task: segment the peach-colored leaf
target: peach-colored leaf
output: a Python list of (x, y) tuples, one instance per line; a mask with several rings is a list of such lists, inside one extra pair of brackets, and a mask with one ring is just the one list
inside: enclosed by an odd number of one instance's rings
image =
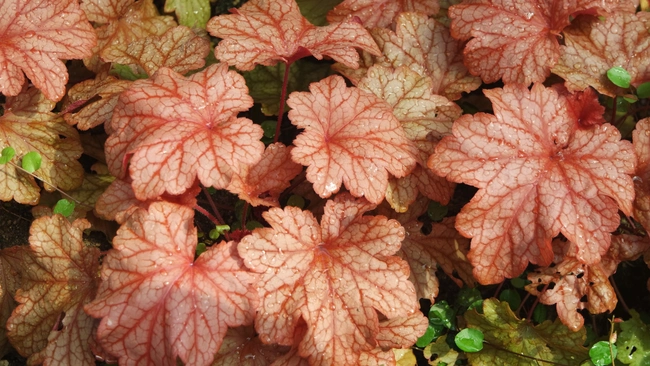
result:
[(95, 360), (90, 348), (93, 338), (94, 320), (84, 312), (83, 306), (95, 296), (98, 281), (99, 249), (85, 244), (82, 237), (84, 230), (91, 226), (86, 220), (77, 220), (71, 223), (60, 214), (50, 217), (42, 217), (34, 220), (30, 229), (30, 240), (31, 252), (23, 256), (21, 284), (15, 298), (20, 304), (14, 311), (7, 323), (8, 336), (12, 344), (23, 356), (29, 357), (29, 364), (64, 365), (95, 365)]
[(404, 317), (400, 317), (383, 321), (379, 325), (379, 332), (376, 338), (379, 347), (386, 349), (391, 348), (406, 348), (411, 347), (426, 330), (428, 325), (428, 320), (422, 313), (418, 313)]
[(232, 180), (226, 189), (233, 193), (238, 194), (240, 199), (245, 200), (253, 206), (259, 206), (259, 205), (279, 207), (278, 197), (290, 184), (290, 180), (292, 179), (302, 171), (302, 167), (291, 160), (290, 154), (291, 148), (288, 148), (281, 143), (275, 143), (268, 146), (259, 162), (251, 166), (242, 167), (242, 174), (234, 174)]
[[(14, 299), (14, 295), (19, 287), (21, 275), (23, 258), (29, 250), (27, 246), (18, 245), (16, 246), (5, 248), (0, 251), (0, 322), (7, 325), (7, 321), (17, 305)], [(3, 357), (10, 349), (10, 345), (7, 336), (7, 330), (5, 326), (0, 329), (0, 357)]]
[(257, 336), (252, 325), (228, 329), (218, 352), (215, 356), (212, 366), (266, 366), (270, 364), (283, 354), (287, 352), (289, 348), (285, 346), (269, 345), (263, 344)]
[[(328, 365), (357, 364), (360, 353), (375, 348), (379, 330), (378, 311), (390, 319), (411, 315), (418, 307), (413, 286), (408, 280), (408, 264), (394, 255), (405, 235), (404, 230), (397, 221), (381, 216), (361, 216), (375, 206), (362, 199), (356, 199), (347, 194), (342, 194), (327, 203), (320, 225), (310, 211), (303, 211), (295, 207), (272, 208), (262, 215), (272, 228), (256, 229), (251, 235), (242, 239), (238, 248), (246, 266), (260, 274), (258, 289), (261, 303), (256, 320), (256, 329), (263, 342), (290, 345), (300, 343), (299, 354), (309, 359), (311, 364)], [(296, 340), (294, 333), (302, 318), (306, 323), (306, 335)]]
[(562, 48), (562, 54), (557, 64), (552, 71), (567, 80), (565, 84), (570, 91), (582, 90), (591, 86), (601, 93), (611, 96), (621, 95), (625, 94), (625, 89), (619, 88), (609, 81), (606, 75), (607, 70), (615, 66), (622, 67), (627, 70), (631, 77), (631, 84), (635, 86), (650, 80), (650, 69), (644, 59), (650, 57), (650, 47), (647, 22), (649, 18), (647, 13), (633, 14), (624, 14), (618, 13), (607, 17), (603, 20), (587, 17), (580, 17), (569, 27), (563, 31), (565, 44)]
[(111, 62), (124, 55), (123, 45), (151, 36), (162, 36), (168, 29), (177, 25), (172, 16), (160, 16), (152, 0), (83, 0), (82, 7), (89, 19), (99, 25), (96, 30), (98, 37), (98, 44), (95, 50), (96, 54), (92, 59), (83, 60), (91, 70), (97, 71), (101, 63), (96, 57), (100, 57), (103, 62)]
[[(0, 150), (8, 146), (15, 148), (16, 156), (12, 161), (19, 165), (21, 157), (31, 151), (36, 151), (41, 155), (42, 161), (41, 167), (33, 173), (45, 183), (45, 190), (54, 191), (56, 187), (65, 191), (77, 188), (83, 182), (83, 168), (77, 160), (82, 152), (78, 134), (74, 128), (67, 125), (63, 119), (50, 111), (54, 108), (55, 103), (46, 99), (36, 88), (30, 88), (17, 96), (7, 98), (7, 102), (4, 106), (4, 113), (0, 118)], [(10, 164), (0, 165), (0, 199), (4, 201), (14, 199), (23, 204), (35, 204), (39, 201), (40, 189), (34, 178)]]
[(166, 194), (156, 198), (142, 201), (137, 199), (133, 190), (130, 182), (120, 179), (115, 179), (106, 189), (99, 198), (95, 207), (95, 211), (99, 217), (108, 220), (114, 220), (121, 224), (123, 223), (139, 208), (147, 209), (152, 202), (161, 201), (174, 203), (192, 208), (197, 204), (196, 197), (202, 189), (197, 185), (195, 185), (180, 196), (174, 196)]
[(445, 179), (434, 174), (428, 174), (425, 168), (428, 157), (433, 153), (436, 143), (444, 136), (450, 134), (453, 121), (461, 115), (462, 111), (457, 105), (446, 98), (432, 93), (433, 85), (431, 78), (422, 75), (404, 66), (395, 69), (388, 67), (377, 65), (369, 69), (366, 76), (359, 82), (358, 87), (363, 90), (369, 91), (385, 101), (393, 108), (393, 113), (402, 125), (408, 139), (412, 141), (418, 149), (418, 164), (408, 177), (397, 179), (391, 179), (386, 198), (391, 205), (396, 211), (403, 212), (407, 210), (409, 205), (416, 199), (418, 191), (431, 199), (446, 205), (451, 198), (455, 185)]
[(435, 273), (438, 266), (460, 287), (464, 285), (473, 286), (475, 281), (472, 275), (472, 267), (467, 258), (470, 245), (469, 239), (462, 237), (454, 227), (456, 217), (449, 217), (438, 223), (432, 223), (430, 232), (426, 235), (422, 233), (422, 223), (417, 219), (427, 211), (428, 201), (421, 197), (404, 213), (397, 213), (381, 205), (378, 212), (399, 221), (404, 228), (407, 234), (400, 250), (397, 254), (408, 262), (411, 269), (410, 278), (415, 287), (418, 298), (427, 298), (434, 302), (439, 290), (439, 283)]
[(484, 82), (489, 83), (502, 79), (504, 83), (521, 83), (527, 85), (531, 83), (544, 81), (560, 57), (560, 46), (557, 39), (559, 34), (569, 23), (570, 16), (577, 13), (597, 11), (603, 13), (611, 10), (619, 1), (581, 0), (478, 0), (449, 7), (449, 16), (452, 20), (451, 33), (454, 38), (462, 40), (470, 40), (465, 47), (464, 56), (464, 63), (474, 75), (480, 75)]
[(238, 172), (240, 164), (255, 164), (261, 157), (264, 147), (260, 139), (263, 134), (262, 128), (246, 118), (238, 118), (237, 114), (250, 108), (253, 103), (242, 76), (233, 71), (228, 71), (228, 64), (217, 64), (186, 78), (167, 68), (160, 68), (151, 79), (135, 81), (119, 98), (111, 123), (115, 131), (106, 141), (107, 162), (112, 175), (124, 177), (124, 161), (130, 157), (130, 174), (133, 180), (133, 188), (137, 198), (143, 200), (157, 197), (166, 192), (177, 196), (193, 185), (197, 177), (203, 185), (225, 188), (229, 182), (233, 171)]
[(635, 172), (636, 160), (631, 143), (621, 140), (619, 131), (609, 124), (597, 125), (587, 128), (580, 126), (565, 97), (554, 90), (535, 83), (531, 91), (521, 85), (507, 85), (502, 89), (492, 89), (484, 92), (493, 104), (494, 115), (482, 113), (461, 116), (453, 125), (453, 135), (442, 139), (429, 161), (429, 168), (455, 182), (464, 182), (480, 189), (457, 217), (456, 227), (464, 235), (472, 238), (469, 258), (474, 267), (474, 276), (482, 283), (497, 283), (508, 277), (517, 277), (530, 262), (544, 266), (550, 264), (554, 257), (550, 240), (560, 232), (576, 245), (574, 256), (585, 264), (597, 264), (610, 245), (610, 233), (619, 226), (619, 207), (626, 215), (631, 215), (634, 190), (630, 174)]
[(439, 10), (438, 0), (345, 0), (330, 11), (327, 15), (328, 22), (339, 22), (343, 21), (347, 18), (358, 17), (366, 28), (388, 28), (399, 14), (403, 12), (419, 12), (428, 16), (437, 14)]
[(102, 318), (97, 333), (98, 340), (107, 351), (119, 357), (120, 364), (175, 366), (177, 357), (188, 365), (209, 365), (220, 346), (228, 328), (252, 323), (257, 303), (256, 293), (252, 287), (256, 280), (244, 267), (236, 252), (236, 244), (223, 242), (209, 249), (194, 260), (197, 241), (196, 228), (192, 227), (193, 209), (165, 202), (155, 202), (150, 205), (148, 211), (138, 209), (121, 228), (113, 241), (113, 248), (104, 258), (102, 268), (102, 280), (96, 300), (86, 306), (86, 311), (93, 316)]
[(388, 173), (400, 177), (404, 176), (412, 170), (416, 162), (416, 150), (412, 142), (407, 139), (399, 122), (392, 113), (392, 108), (384, 101), (372, 94), (353, 87), (346, 87), (344, 79), (339, 76), (331, 76), (319, 82), (310, 84), (310, 92), (293, 92), (286, 103), (293, 109), (289, 111), (289, 118), (294, 125), (305, 130), (294, 140), (295, 147), (290, 153), (295, 162), (308, 166), (306, 178), (313, 183), (314, 191), (324, 198), (328, 197), (339, 190), (342, 182), (356, 197), (364, 196), (372, 202), (377, 203), (383, 201), (388, 183)]
[(353, 19), (349, 19), (322, 27), (317, 27), (308, 22), (301, 14), (295, 0), (250, 0), (231, 14), (214, 17), (207, 23), (207, 30), (214, 36), (222, 39), (215, 49), (215, 56), (223, 62), (227, 62), (244, 71), (251, 70), (257, 65), (271, 66), (281, 61), (289, 64), (296, 60), (306, 56), (313, 56), (319, 59), (327, 56), (352, 68), (358, 67), (358, 54), (355, 48), (359, 48), (376, 55), (381, 54), (376, 44), (366, 29), (358, 22)]
[(478, 88), (482, 81), (477, 77), (470, 75), (463, 62), (462, 48), (463, 43), (453, 39), (449, 33), (449, 29), (435, 20), (419, 13), (404, 13), (399, 15), (396, 22), (395, 31), (387, 29), (375, 29), (371, 32), (383, 54), (377, 62), (389, 66), (398, 67), (404, 65), (423, 75), (432, 78), (432, 93), (454, 100), (459, 99), (462, 92), (469, 92)]
[[(161, 36), (156, 35), (138, 39), (130, 43), (121, 43), (113, 46), (116, 56), (112, 58), (113, 62), (138, 65), (149, 75), (153, 75), (160, 67), (167, 67), (181, 74), (185, 74), (189, 71), (203, 67), (205, 63), (205, 58), (211, 49), (207, 37), (203, 37), (184, 26), (177, 26), (169, 29)], [(117, 50), (121, 51), (121, 54), (117, 54)]]
[(65, 94), (65, 86), (68, 81), (67, 69), (61, 59), (79, 59), (90, 56), (97, 41), (95, 33), (76, 0), (3, 0), (0, 4), (0, 92), (8, 96), (15, 96), (20, 93), (25, 82), (23, 71), (31, 81), (48, 99), (59, 101)]
[(592, 265), (586, 265), (567, 253), (571, 243), (554, 240), (555, 258), (556, 266), (542, 268), (528, 275), (528, 279), (533, 282), (525, 288), (532, 294), (538, 296), (540, 302), (549, 305), (556, 304), (558, 316), (565, 325), (575, 332), (582, 327), (584, 320), (577, 310), (586, 309), (592, 314), (599, 314), (607, 311), (612, 312), (617, 305), (617, 296), (608, 279), (615, 272), (619, 262), (634, 260), (650, 248), (650, 240), (646, 237), (642, 237), (630, 235), (614, 235), (612, 239), (611, 246), (600, 262)]
[(636, 220), (643, 225), (646, 231), (650, 232), (650, 118), (646, 118), (637, 122), (635, 131), (633, 133), (633, 137), (634, 147), (638, 161), (637, 170), (635, 174), (634, 180), (636, 195), (634, 206), (634, 216)]

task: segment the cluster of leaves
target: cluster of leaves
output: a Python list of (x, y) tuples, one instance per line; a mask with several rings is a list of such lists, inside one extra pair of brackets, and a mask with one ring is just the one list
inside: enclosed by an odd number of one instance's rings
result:
[[(0, 121), (0, 199), (36, 206), (28, 244), (0, 251), (2, 302), (0, 352), (13, 348), (31, 364), (88, 365), (99, 359), (126, 365), (285, 365), (415, 364), (410, 347), (416, 343), (433, 364), (521, 364), (542, 361), (571, 365), (589, 361), (583, 314), (613, 312), (618, 300), (610, 278), (621, 262), (650, 257), (650, 116), (650, 38), (648, 16), (633, 0), (446, 1), (358, 0), (251, 0), (224, 15), (213, 14), (208, 0), (167, 0), (161, 10), (150, 0), (4, 0), (0, 5), (0, 90), (4, 99)], [(518, 319), (509, 302), (492, 299), (452, 307), (439, 301), (438, 268), (457, 286), (493, 285), (514, 277), (539, 303), (556, 306), (554, 322), (531, 311), (527, 319)], [(620, 339), (606, 342), (605, 354), (614, 360), (613, 344), (618, 342), (618, 360), (635, 366), (647, 362), (649, 343), (638, 314), (620, 325)], [(112, 241), (104, 250), (83, 240), (88, 230), (103, 231)], [(195, 211), (212, 222), (211, 231), (197, 228)], [(457, 189), (458, 183), (478, 189), (471, 199)], [(432, 305), (427, 317), (421, 314), (419, 298)], [(45, 203), (63, 197), (51, 210)]]

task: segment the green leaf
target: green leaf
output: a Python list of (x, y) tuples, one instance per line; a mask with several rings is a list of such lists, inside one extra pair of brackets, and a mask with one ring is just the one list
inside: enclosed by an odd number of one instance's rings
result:
[(299, 7), (302, 15), (313, 24), (319, 26), (323, 26), (328, 24), (326, 17), (327, 13), (337, 5), (344, 0), (295, 0)]
[(205, 243), (203, 242), (199, 242), (197, 245), (195, 252), (195, 256), (197, 257), (207, 250), (207, 247)]
[(443, 364), (450, 365), (454, 365), (458, 357), (458, 352), (450, 347), (450, 346), (447, 342), (447, 336), (443, 335), (437, 339), (435, 343), (431, 343), (424, 348), (423, 354), (426, 359), (431, 359), (434, 355), (437, 356), (428, 363), (431, 365), (439, 365)]
[(129, 80), (134, 81), (140, 79), (145, 79), (149, 76), (145, 73), (136, 73), (131, 66), (114, 63), (111, 66), (110, 74), (118, 77), (123, 80)]
[(263, 122), (260, 125), (264, 132), (264, 136), (268, 138), (272, 138), (276, 135), (275, 134), (277, 123), (277, 121), (271, 120), (267, 120)]
[(547, 320), (548, 315), (548, 311), (546, 306), (542, 306), (541, 304), (538, 304), (535, 308), (533, 312), (532, 317), (533, 321), (539, 324), (546, 320)]
[(175, 11), (179, 24), (192, 28), (192, 27), (205, 29), (210, 16), (211, 9), (209, 0), (166, 0), (164, 8), (165, 13)]
[(286, 206), (292, 206), (304, 209), (306, 203), (303, 197), (299, 195), (291, 195), (287, 201)]
[(595, 366), (604, 366), (612, 364), (612, 352), (614, 357), (616, 357), (617, 352), (615, 344), (613, 345), (610, 353), (610, 346), (609, 342), (605, 341), (599, 341), (591, 347), (589, 351), (589, 355), (591, 359)]
[(262, 228), (264, 227), (260, 222), (253, 220), (246, 222), (246, 229), (252, 231), (257, 228)]
[(477, 308), (481, 311), (483, 299), (481, 294), (477, 288), (471, 288), (465, 287), (461, 289), (457, 299), (457, 308), (461, 310), (461, 312), (467, 310), (471, 310)]
[(637, 311), (631, 310), (632, 318), (619, 324), (621, 331), (618, 336), (617, 342), (619, 353), (618, 351), (617, 360), (633, 366), (643, 366), (650, 365), (650, 326), (642, 321)]
[(518, 289), (522, 289), (527, 285), (531, 283), (531, 281), (530, 281), (525, 278), (523, 278), (520, 276), (521, 277), (512, 278), (510, 281), (511, 285), (516, 288)]
[(584, 360), (588, 359), (588, 351), (583, 345), (586, 334), (584, 327), (576, 332), (571, 331), (557, 319), (553, 322), (547, 321), (535, 326), (527, 320), (518, 319), (511, 310), (507, 302), (500, 302), (495, 299), (486, 299), (483, 303), (483, 315), (473, 310), (467, 311), (464, 315), (468, 327), (482, 330), (485, 338), (485, 347), (481, 352), (467, 354), (470, 364), (493, 365), (501, 365), (536, 366), (550, 362), (566, 365), (577, 365)]
[(511, 310), (516, 311), (519, 307), (521, 303), (521, 297), (517, 291), (512, 289), (505, 289), (500, 293), (499, 298), (502, 301), (506, 301), (509, 305)]
[(484, 337), (483, 332), (477, 329), (469, 328), (465, 328), (458, 333), (455, 338), (455, 342), (458, 348), (466, 352), (477, 352), (483, 350), (483, 343)]
[(216, 225), (215, 228), (210, 231), (209, 234), (210, 239), (215, 240), (216, 240), (227, 231), (231, 229), (229, 225)]
[(439, 331), (435, 326), (431, 325), (429, 325), (427, 329), (423, 335), (416, 341), (416, 345), (421, 348), (425, 347), (426, 346), (431, 343), (434, 339), (440, 336)]
[(629, 73), (623, 68), (619, 66), (610, 68), (607, 72), (607, 76), (610, 81), (617, 86), (624, 88), (630, 88), (631, 77)]
[(450, 307), (446, 301), (443, 300), (432, 305), (429, 311), (428, 316), (430, 324), (438, 325), (442, 325), (446, 328), (450, 329), (454, 328), (453, 321), (454, 323), (455, 311)]
[(640, 84), (636, 91), (639, 98), (646, 98), (650, 97), (650, 82), (645, 82), (645, 83)]
[(431, 201), (428, 206), (427, 213), (429, 217), (432, 221), (439, 222), (443, 220), (446, 216), (448, 212), (448, 208), (440, 203), (435, 201)]
[(10, 147), (6, 147), (1, 151), (0, 156), (0, 164), (7, 164), (15, 155), (15, 149), (9, 146)]
[(60, 214), (64, 216), (65, 217), (69, 217), (74, 211), (75, 207), (75, 203), (70, 201), (66, 199), (60, 199), (56, 204), (53, 209), (53, 213), (56, 214)]
[(32, 173), (39, 169), (41, 165), (42, 159), (41, 155), (35, 151), (31, 151), (24, 155), (22, 159), (22, 168), (28, 172)]

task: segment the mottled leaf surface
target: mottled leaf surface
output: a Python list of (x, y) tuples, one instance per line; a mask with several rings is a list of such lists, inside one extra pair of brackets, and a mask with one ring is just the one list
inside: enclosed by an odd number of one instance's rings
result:
[(90, 56), (97, 40), (95, 33), (76, 0), (36, 0), (32, 1), (16, 0), (3, 0), (0, 4), (0, 92), (7, 96), (17, 96), (25, 83), (24, 73), (37, 88), (49, 99), (57, 101), (64, 97), (68, 75), (67, 70), (61, 59), (79, 59)]
[(278, 0), (274, 1), (252, 0), (247, 2), (232, 14), (213, 17), (207, 24), (207, 30), (214, 36), (222, 39), (215, 49), (215, 55), (221, 62), (227, 62), (241, 70), (251, 70), (257, 65), (271, 66), (280, 61), (289, 64), (302, 57), (313, 56), (319, 60), (327, 56), (352, 68), (358, 67), (358, 54), (355, 48), (359, 48), (376, 55), (380, 52), (367, 30), (359, 23), (353, 19), (349, 19), (322, 27), (317, 27), (308, 22), (301, 14), (295, 0)]
[[(77, 160), (82, 152), (78, 134), (74, 128), (67, 125), (63, 119), (51, 111), (56, 103), (46, 99), (36, 88), (30, 88), (17, 96), (7, 98), (7, 102), (4, 106), (4, 113), (0, 118), (0, 150), (8, 146), (15, 148), (16, 156), (11, 161), (20, 166), (20, 158), (31, 151), (37, 151), (42, 158), (41, 167), (33, 173), (45, 183), (45, 190), (52, 191), (57, 187), (65, 191), (77, 188), (83, 181), (83, 168)], [(37, 204), (40, 194), (40, 188), (33, 177), (18, 169), (13, 164), (0, 165), (0, 199), (5, 201), (13, 199), (23, 204)]]
[(115, 131), (106, 141), (107, 162), (112, 175), (123, 177), (126, 167), (122, 163), (130, 158), (129, 169), (133, 188), (137, 198), (143, 200), (157, 197), (166, 192), (177, 196), (193, 185), (197, 177), (204, 186), (226, 187), (233, 171), (238, 172), (240, 164), (253, 164), (261, 158), (264, 146), (260, 139), (263, 133), (262, 128), (246, 118), (238, 118), (237, 114), (250, 108), (253, 102), (248, 94), (243, 77), (233, 71), (228, 71), (227, 64), (217, 64), (186, 78), (167, 68), (160, 68), (151, 79), (135, 81), (119, 98), (111, 123)]
[[(356, 199), (347, 194), (342, 194), (327, 203), (320, 225), (310, 211), (303, 211), (295, 207), (272, 208), (262, 215), (272, 228), (256, 229), (251, 235), (243, 238), (238, 248), (246, 266), (261, 276), (257, 288), (261, 301), (256, 320), (256, 329), (262, 341), (290, 345), (299, 343), (299, 354), (309, 359), (311, 364), (327, 365), (356, 364), (361, 352), (371, 350), (377, 345), (379, 329), (378, 310), (389, 319), (411, 315), (418, 307), (413, 286), (407, 279), (409, 270), (406, 262), (394, 256), (406, 234), (398, 222), (382, 216), (361, 216), (375, 206), (362, 199)], [(306, 323), (306, 335), (296, 339), (294, 333), (302, 320)]]
[(560, 33), (569, 23), (570, 16), (576, 13), (597, 11), (603, 13), (612, 10), (619, 1), (581, 0), (478, 0), (449, 7), (449, 16), (452, 20), (451, 33), (454, 38), (461, 40), (469, 40), (464, 51), (464, 62), (472, 73), (480, 76), (485, 83), (491, 83), (501, 79), (506, 83), (520, 83), (528, 85), (534, 82), (542, 82), (549, 76), (551, 68), (556, 64), (560, 55), (560, 46), (557, 38)]
[(95, 359), (90, 347), (93, 341), (94, 319), (84, 312), (83, 306), (94, 298), (97, 287), (100, 249), (85, 245), (82, 236), (84, 230), (91, 226), (84, 220), (77, 220), (71, 223), (60, 214), (50, 217), (42, 217), (34, 220), (30, 229), (30, 251), (23, 256), (21, 284), (15, 298), (19, 305), (14, 311), (7, 323), (8, 336), (13, 346), (32, 364), (44, 363), (48, 365), (95, 365)]
[(631, 143), (621, 140), (617, 129), (608, 124), (582, 128), (569, 109), (565, 98), (552, 89), (536, 83), (530, 91), (522, 86), (508, 86), (483, 92), (493, 103), (494, 115), (482, 113), (461, 116), (453, 125), (453, 136), (444, 137), (429, 161), (429, 168), (455, 182), (462, 182), (479, 188), (478, 192), (457, 216), (456, 227), (463, 235), (473, 238), (469, 258), (475, 268), (474, 275), (482, 283), (497, 283), (520, 274), (530, 262), (544, 266), (550, 264), (553, 259), (551, 239), (561, 232), (567, 238), (575, 244), (571, 252), (581, 263), (596, 264), (609, 247), (610, 235), (619, 225), (618, 208), (631, 215), (634, 192), (630, 174), (635, 172), (636, 160)]
[(164, 12), (170, 12), (174, 11), (178, 19), (180, 24), (188, 27), (205, 29), (208, 19), (209, 21), (211, 10), (209, 0), (165, 0)]
[(265, 366), (269, 365), (283, 354), (287, 352), (289, 348), (285, 346), (271, 345), (263, 344), (257, 336), (252, 325), (228, 329), (218, 353), (215, 355), (215, 359), (211, 366)]
[(437, 0), (345, 0), (328, 13), (327, 18), (328, 22), (340, 22), (348, 18), (357, 17), (361, 20), (363, 26), (369, 29), (374, 28), (388, 28), (399, 14), (403, 12), (419, 12), (428, 16), (438, 13), (439, 9), (439, 5)]
[(98, 340), (107, 351), (119, 357), (121, 365), (152, 365), (167, 366), (176, 365), (176, 358), (189, 365), (210, 365), (222, 342), (228, 328), (252, 323), (257, 304), (256, 294), (252, 285), (254, 278), (244, 267), (236, 252), (236, 242), (216, 244), (194, 260), (197, 238), (196, 229), (193, 225), (193, 209), (165, 202), (155, 202), (150, 205), (148, 210), (139, 210), (121, 227), (113, 241), (113, 249), (104, 257), (101, 275), (102, 281), (96, 299), (85, 308), (88, 313), (102, 319), (97, 332)]
[[(18, 245), (13, 247), (5, 248), (0, 252), (0, 322), (6, 324), (17, 304), (14, 298), (15, 293), (20, 286), (22, 256), (29, 250), (27, 246)], [(7, 330), (5, 326), (0, 331), (0, 356), (4, 356), (11, 348), (7, 335)]]
[(347, 88), (341, 76), (332, 76), (310, 86), (310, 92), (293, 92), (286, 103), (293, 109), (289, 113), (289, 118), (294, 125), (305, 130), (294, 140), (295, 147), (291, 152), (292, 160), (308, 167), (306, 176), (309, 181), (313, 183), (314, 191), (325, 199), (339, 190), (342, 183), (356, 197), (365, 196), (370, 202), (379, 203), (384, 198), (388, 182), (388, 173), (401, 178), (412, 170), (415, 164), (416, 149), (412, 142), (408, 140), (399, 122), (392, 113), (392, 107), (373, 94), (354, 88)]
[(636, 194), (634, 205), (634, 218), (641, 223), (647, 231), (650, 231), (650, 117), (637, 122), (635, 131), (633, 133), (633, 139), (634, 147), (638, 161), (637, 170), (634, 179), (634, 183)]

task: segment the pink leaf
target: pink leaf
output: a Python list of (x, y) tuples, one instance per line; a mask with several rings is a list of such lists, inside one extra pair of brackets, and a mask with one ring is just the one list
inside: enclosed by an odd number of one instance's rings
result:
[(351, 19), (321, 27), (317, 27), (311, 24), (301, 14), (295, 0), (250, 0), (232, 14), (214, 17), (207, 23), (207, 30), (214, 36), (222, 39), (215, 49), (215, 56), (223, 62), (227, 62), (244, 71), (251, 70), (257, 65), (271, 66), (281, 61), (289, 64), (300, 58), (311, 55), (320, 60), (326, 55), (352, 68), (358, 67), (358, 54), (355, 48), (360, 48), (376, 55), (380, 53), (368, 31), (360, 24)]
[(107, 162), (112, 175), (125, 176), (123, 162), (130, 156), (130, 172), (136, 197), (141, 200), (158, 197), (165, 192), (176, 195), (180, 194), (193, 185), (197, 177), (203, 185), (225, 188), (229, 182), (233, 169), (238, 170), (240, 164), (254, 164), (260, 159), (264, 144), (259, 140), (263, 134), (262, 128), (246, 118), (238, 118), (237, 114), (250, 108), (253, 103), (242, 76), (233, 71), (228, 71), (227, 63), (212, 66), (187, 78), (163, 67), (150, 79), (134, 82), (129, 89), (121, 94), (111, 123), (115, 131), (106, 141)]
[(637, 122), (635, 131), (633, 133), (634, 148), (638, 159), (638, 164), (636, 174), (634, 178), (636, 196), (634, 204), (634, 218), (641, 223), (647, 231), (650, 231), (650, 118), (646, 118)]
[(354, 196), (364, 196), (372, 202), (378, 203), (383, 200), (388, 183), (388, 173), (401, 177), (409, 173), (415, 164), (415, 147), (406, 137), (400, 124), (393, 115), (390, 106), (374, 95), (356, 88), (347, 88), (343, 79), (339, 76), (332, 76), (310, 85), (310, 92), (293, 92), (286, 103), (293, 109), (289, 113), (289, 117), (294, 125), (305, 130), (294, 141), (295, 148), (290, 153), (295, 162), (308, 166), (306, 178), (314, 184), (314, 189), (321, 197), (326, 198), (337, 192), (343, 182)]
[(114, 247), (103, 260), (102, 280), (96, 300), (86, 306), (86, 311), (93, 316), (102, 318), (97, 334), (100, 343), (107, 351), (119, 357), (121, 365), (176, 365), (177, 356), (187, 365), (209, 365), (220, 346), (228, 328), (252, 323), (258, 299), (251, 285), (256, 279), (246, 271), (236, 253), (236, 244), (222, 242), (194, 259), (197, 241), (196, 230), (192, 225), (193, 211), (189, 208), (164, 202), (155, 202), (150, 205), (148, 211), (138, 210), (120, 229), (113, 242)]
[[(294, 207), (272, 208), (263, 215), (272, 228), (257, 229), (239, 243), (239, 251), (247, 267), (261, 275), (258, 290), (263, 311), (257, 312), (256, 329), (262, 341), (289, 345), (300, 342), (300, 355), (309, 359), (311, 364), (328, 365), (357, 364), (360, 352), (374, 349), (379, 328), (377, 310), (390, 319), (412, 314), (417, 307), (413, 286), (408, 280), (408, 265), (402, 260), (393, 256), (404, 237), (404, 231), (397, 221), (389, 220), (382, 216), (361, 216), (375, 206), (362, 199), (355, 199), (346, 193), (328, 201), (320, 225), (311, 213)], [(303, 318), (307, 329), (305, 337), (293, 338)]]
[(0, 92), (8, 96), (19, 95), (24, 83), (23, 71), (34, 85), (41, 90), (46, 97), (54, 101), (60, 100), (65, 95), (65, 86), (68, 81), (67, 69), (61, 59), (79, 59), (92, 55), (92, 48), (97, 44), (97, 38), (93, 29), (76, 0), (3, 0), (0, 4)]
[(610, 245), (610, 233), (619, 226), (618, 208), (630, 216), (634, 194), (630, 175), (635, 171), (636, 161), (631, 144), (621, 140), (619, 131), (608, 123), (580, 129), (576, 116), (568, 106), (568, 100), (553, 90), (536, 83), (530, 91), (522, 85), (484, 91), (492, 102), (495, 115), (481, 113), (463, 116), (454, 122), (453, 135), (442, 139), (429, 161), (429, 168), (455, 182), (462, 182), (478, 187), (479, 191), (457, 217), (456, 226), (463, 235), (473, 238), (469, 259), (475, 267), (474, 276), (482, 283), (498, 283), (505, 277), (517, 277), (530, 262), (545, 266), (552, 262), (551, 239), (560, 232), (575, 244), (575, 253), (570, 253), (586, 264), (597, 264)]
[(437, 0), (345, 0), (330, 11), (327, 16), (328, 22), (340, 22), (352, 17), (358, 17), (366, 28), (388, 28), (399, 14), (403, 12), (419, 12), (425, 15), (429, 16), (437, 14), (440, 8)]

